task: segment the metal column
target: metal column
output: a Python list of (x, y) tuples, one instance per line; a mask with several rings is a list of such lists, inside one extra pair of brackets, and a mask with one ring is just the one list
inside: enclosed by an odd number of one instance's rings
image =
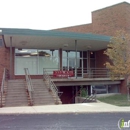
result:
[(69, 70), (69, 62), (68, 59), (69, 61), (68, 56), (68, 51), (66, 51), (67, 55), (67, 70)]
[(77, 40), (75, 40), (75, 76), (77, 80)]
[(61, 71), (63, 69), (62, 64), (62, 49), (60, 47), (59, 52), (59, 67)]

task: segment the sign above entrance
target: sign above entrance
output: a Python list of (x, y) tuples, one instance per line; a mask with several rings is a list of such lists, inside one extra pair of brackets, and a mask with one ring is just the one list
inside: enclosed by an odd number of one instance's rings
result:
[(73, 71), (61, 71), (57, 70), (59, 71), (53, 71), (53, 77), (73, 77), (74, 75)]

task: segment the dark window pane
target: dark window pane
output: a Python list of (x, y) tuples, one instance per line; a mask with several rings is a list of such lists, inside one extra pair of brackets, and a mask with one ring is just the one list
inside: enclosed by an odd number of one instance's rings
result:
[(92, 52), (91, 50), (90, 54), (90, 58), (95, 58), (95, 52)]

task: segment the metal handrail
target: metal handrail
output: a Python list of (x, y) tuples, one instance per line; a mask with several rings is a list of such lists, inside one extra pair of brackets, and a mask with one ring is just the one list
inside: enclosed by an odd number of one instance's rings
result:
[(1, 103), (0, 104), (1, 108), (3, 106), (2, 99), (3, 101), (4, 88), (7, 76), (7, 73), (5, 72), (9, 71), (5, 68), (4, 69), (2, 80), (0, 94), (1, 92), (0, 101)]
[[(77, 73), (76, 73), (78, 77), (89, 78), (111, 78), (112, 77), (111, 74), (110, 70), (106, 68), (83, 68), (79, 67), (81, 68), (77, 68)], [(45, 71), (47, 71), (49, 75), (53, 77), (53, 71), (55, 70), (59, 70), (56, 68), (43, 68), (47, 70)], [(75, 68), (69, 68), (69, 71), (73, 71), (75, 77)], [(68, 71), (68, 69), (64, 69), (61, 71)], [(115, 77), (121, 77), (119, 75), (115, 75)], [(60, 77), (62, 78), (65, 76), (61, 77), (63, 76)], [(59, 76), (58, 78), (60, 78)]]
[(28, 92), (30, 100), (30, 105), (33, 105), (33, 101), (32, 96), (33, 91), (34, 91), (31, 78), (29, 72), (28, 68), (24, 68), (25, 74), (25, 78), (27, 86), (26, 87), (28, 88), (26, 88)]
[(44, 77), (42, 77), (46, 80), (44, 81), (47, 81), (47, 84), (46, 84), (49, 90), (51, 90), (54, 96), (55, 94), (56, 98), (56, 103), (58, 103), (59, 95), (60, 94), (61, 96), (62, 92), (59, 92), (56, 86), (52, 80), (51, 79), (51, 78), (47, 72), (46, 69), (43, 69), (43, 71)]

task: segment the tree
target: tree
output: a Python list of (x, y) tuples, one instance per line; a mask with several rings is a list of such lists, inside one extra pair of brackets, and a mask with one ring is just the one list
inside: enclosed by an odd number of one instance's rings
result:
[[(107, 49), (104, 53), (105, 54), (109, 57), (110, 61), (111, 62), (106, 62), (105, 64), (107, 68), (109, 68), (112, 79), (124, 77), (127, 80), (130, 75), (130, 38), (128, 34), (125, 31), (121, 30), (120, 30), (115, 33), (115, 36), (112, 37)], [(127, 94), (128, 100), (130, 100), (129, 95), (129, 90), (130, 86), (128, 82), (127, 85), (128, 96)]]

